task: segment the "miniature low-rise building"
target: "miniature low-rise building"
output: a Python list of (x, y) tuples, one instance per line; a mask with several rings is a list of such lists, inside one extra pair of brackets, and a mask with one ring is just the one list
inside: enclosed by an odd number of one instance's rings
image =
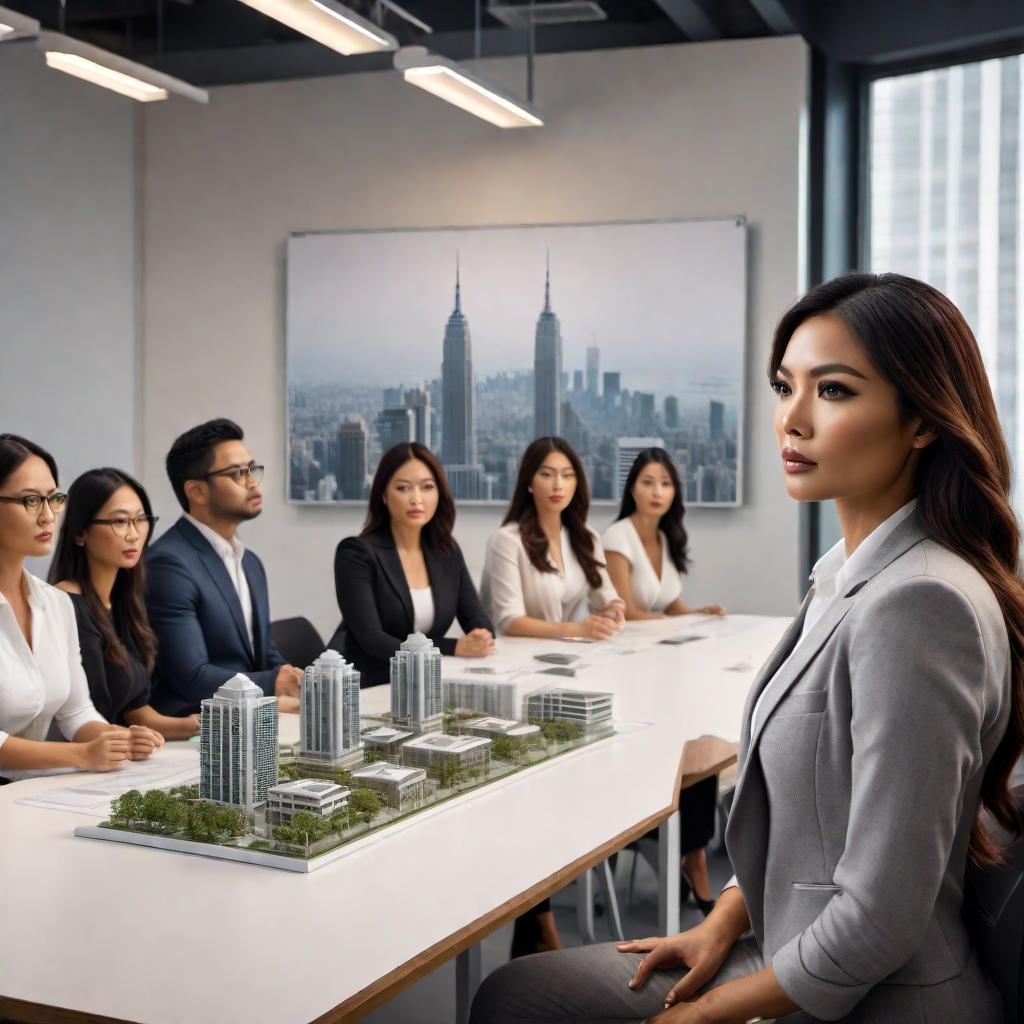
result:
[(266, 812), (268, 826), (288, 825), (293, 816), (300, 812), (309, 812), (325, 819), (347, 806), (351, 790), (347, 787), (318, 779), (302, 779), (274, 785), (268, 790)]
[(506, 719), (522, 719), (524, 713), (526, 696), (538, 688), (536, 677), (520, 670), (508, 672), (476, 673), (446, 667), (446, 673), (443, 683), (443, 702), (446, 709), (471, 712)]
[(370, 789), (380, 794), (384, 803), (393, 808), (403, 810), (423, 800), (426, 794), (426, 772), (422, 768), (402, 766), (384, 762), (377, 762), (352, 771), (353, 783), (359, 787)]
[(527, 719), (531, 721), (566, 721), (578, 724), (587, 732), (610, 727), (612, 720), (612, 694), (606, 693), (551, 688), (538, 691), (527, 698)]
[(361, 738), (367, 755), (371, 752), (381, 755), (384, 760), (398, 759), (400, 755), (400, 749), (403, 743), (416, 735), (411, 731), (382, 726), (364, 733)]
[(540, 735), (541, 731), (539, 726), (514, 720), (491, 717), (482, 717), (460, 723), (459, 729), (466, 734), (490, 739), (505, 738), (519, 745), (527, 745), (533, 737)]
[(421, 736), (404, 744), (401, 749), (401, 758), (404, 765), (431, 767), (445, 760), (455, 760), (461, 770), (489, 766), (491, 739), (468, 735), (456, 736), (435, 733)]

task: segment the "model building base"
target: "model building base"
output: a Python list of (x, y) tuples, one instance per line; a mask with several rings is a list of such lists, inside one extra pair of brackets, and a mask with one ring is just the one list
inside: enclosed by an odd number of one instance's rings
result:
[[(127, 793), (112, 804), (112, 818), (97, 826), (78, 826), (76, 836), (271, 867), (303, 873), (319, 870), (370, 842), (385, 838), (386, 831), (412, 824), (415, 818), (442, 810), (452, 799), (613, 737), (617, 731), (609, 721), (587, 730), (570, 721), (537, 721), (533, 727), (474, 714), (448, 712), (443, 733), (428, 734), (401, 757), (384, 758), (380, 750), (368, 745), (362, 765), (324, 769), (319, 778), (310, 779), (310, 764), (286, 753), (281, 756), (279, 768), (280, 785), (272, 788), (270, 801), (248, 816), (242, 809), (199, 799), (197, 787)], [(318, 789), (331, 802), (329, 817), (316, 807)], [(488, 759), (480, 758), (481, 736), (491, 736)], [(364, 720), (366, 733), (380, 731), (379, 720)]]

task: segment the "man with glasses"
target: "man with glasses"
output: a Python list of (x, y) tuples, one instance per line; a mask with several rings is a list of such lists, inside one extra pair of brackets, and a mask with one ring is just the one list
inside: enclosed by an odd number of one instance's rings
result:
[(164, 714), (176, 716), (200, 712), (200, 703), (238, 672), (244, 673), (268, 694), (282, 699), (282, 710), (297, 710), (302, 670), (286, 664), (271, 639), (268, 588), (263, 562), (237, 538), (237, 526), (260, 515), (262, 500), (260, 488), (264, 467), (255, 463), (238, 425), (222, 417), (194, 427), (176, 439), (166, 459), (167, 474), (185, 514), (151, 546), (147, 559), (147, 608), (159, 645), (152, 697), (154, 707)]

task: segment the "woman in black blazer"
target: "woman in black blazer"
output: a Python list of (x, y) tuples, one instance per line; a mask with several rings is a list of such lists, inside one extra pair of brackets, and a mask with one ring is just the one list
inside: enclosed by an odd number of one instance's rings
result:
[[(452, 536), (455, 507), (440, 463), (425, 445), (404, 442), (388, 450), (380, 460), (371, 489), (368, 515), (361, 536), (345, 538), (337, 547), (335, 562), (336, 595), (343, 618), (343, 655), (360, 671), (362, 687), (389, 682), (389, 662), (407, 636), (416, 631), (426, 634), (444, 655), (480, 657), (494, 653), (494, 628), (482, 605), (459, 548)], [(445, 635), (456, 617), (465, 634), (456, 640)]]

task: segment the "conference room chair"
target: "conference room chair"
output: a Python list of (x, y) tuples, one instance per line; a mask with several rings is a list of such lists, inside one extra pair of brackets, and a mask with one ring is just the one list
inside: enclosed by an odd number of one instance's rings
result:
[[(969, 863), (965, 892), (965, 913), (981, 963), (1002, 994), (1005, 1024), (1022, 1024), (1024, 1020), (1024, 835), (1010, 846), (1002, 863), (991, 867), (982, 867)], [(1018, 805), (1024, 813), (1024, 786), (1015, 790)]]
[(311, 664), (325, 649), (323, 640), (317, 630), (309, 620), (304, 617), (295, 617), (271, 622), (271, 632), (274, 643), (287, 662), (296, 667), (304, 669)]

